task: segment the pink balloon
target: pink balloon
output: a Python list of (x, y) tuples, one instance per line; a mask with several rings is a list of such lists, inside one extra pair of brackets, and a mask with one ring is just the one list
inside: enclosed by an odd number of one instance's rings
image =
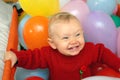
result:
[(88, 0), (83, 0), (85, 2)]
[(86, 18), (83, 23), (83, 27), (85, 35), (85, 39), (88, 41), (96, 43), (102, 43), (113, 52), (116, 53), (117, 51), (117, 30), (115, 25), (113, 21), (110, 16), (102, 12), (91, 12)]
[(87, 5), (84, 1), (80, 0), (72, 0), (66, 4), (61, 10), (63, 12), (68, 12), (74, 15), (81, 21), (83, 21), (83, 20), (86, 16), (87, 15), (88, 15), (90, 11)]
[(118, 28), (116, 29), (118, 29), (118, 33), (117, 44), (117, 54), (119, 58), (120, 56), (120, 27)]

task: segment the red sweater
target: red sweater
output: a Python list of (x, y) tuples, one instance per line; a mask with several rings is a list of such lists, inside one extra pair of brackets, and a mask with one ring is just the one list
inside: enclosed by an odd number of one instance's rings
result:
[(116, 70), (118, 70), (119, 67), (120, 69), (120, 59), (116, 56), (108, 49), (103, 46), (105, 45), (99, 44), (95, 45), (91, 43), (86, 43), (84, 48), (83, 49), (78, 55), (74, 56), (65, 56), (60, 53), (56, 50), (54, 50), (50, 47), (44, 47), (40, 49), (36, 49), (32, 51), (33, 50), (21, 51), (14, 51), (18, 58), (18, 62), (17, 66), (29, 69), (44, 68), (49, 68), (50, 76), (49, 75), (49, 80), (80, 80), (80, 71), (83, 66), (85, 66), (87, 68), (83, 73), (82, 77), (86, 77), (91, 75), (89, 70), (89, 66), (92, 64), (97, 63), (99, 62), (104, 63), (113, 68)]

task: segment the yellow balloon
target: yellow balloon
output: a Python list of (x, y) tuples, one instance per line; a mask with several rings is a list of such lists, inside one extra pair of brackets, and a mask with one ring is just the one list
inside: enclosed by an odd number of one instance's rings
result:
[(19, 0), (19, 2), (23, 10), (28, 14), (32, 16), (40, 16), (38, 15), (43, 16), (49, 16), (54, 14), (58, 12), (59, 10), (59, 1), (57, 0)]

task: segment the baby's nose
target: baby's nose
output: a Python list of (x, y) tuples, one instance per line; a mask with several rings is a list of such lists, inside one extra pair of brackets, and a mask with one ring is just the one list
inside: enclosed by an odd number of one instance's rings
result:
[(72, 44), (73, 45), (78, 43), (77, 39), (73, 38), (72, 40), (71, 38), (70, 44)]

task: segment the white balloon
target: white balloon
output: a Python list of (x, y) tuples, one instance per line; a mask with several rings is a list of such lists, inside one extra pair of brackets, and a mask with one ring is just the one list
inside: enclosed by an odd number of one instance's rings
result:
[(91, 76), (93, 77), (88, 77), (81, 80), (120, 80), (120, 78), (113, 77), (103, 76)]
[(60, 5), (60, 9), (61, 8), (71, 0), (59, 0)]

